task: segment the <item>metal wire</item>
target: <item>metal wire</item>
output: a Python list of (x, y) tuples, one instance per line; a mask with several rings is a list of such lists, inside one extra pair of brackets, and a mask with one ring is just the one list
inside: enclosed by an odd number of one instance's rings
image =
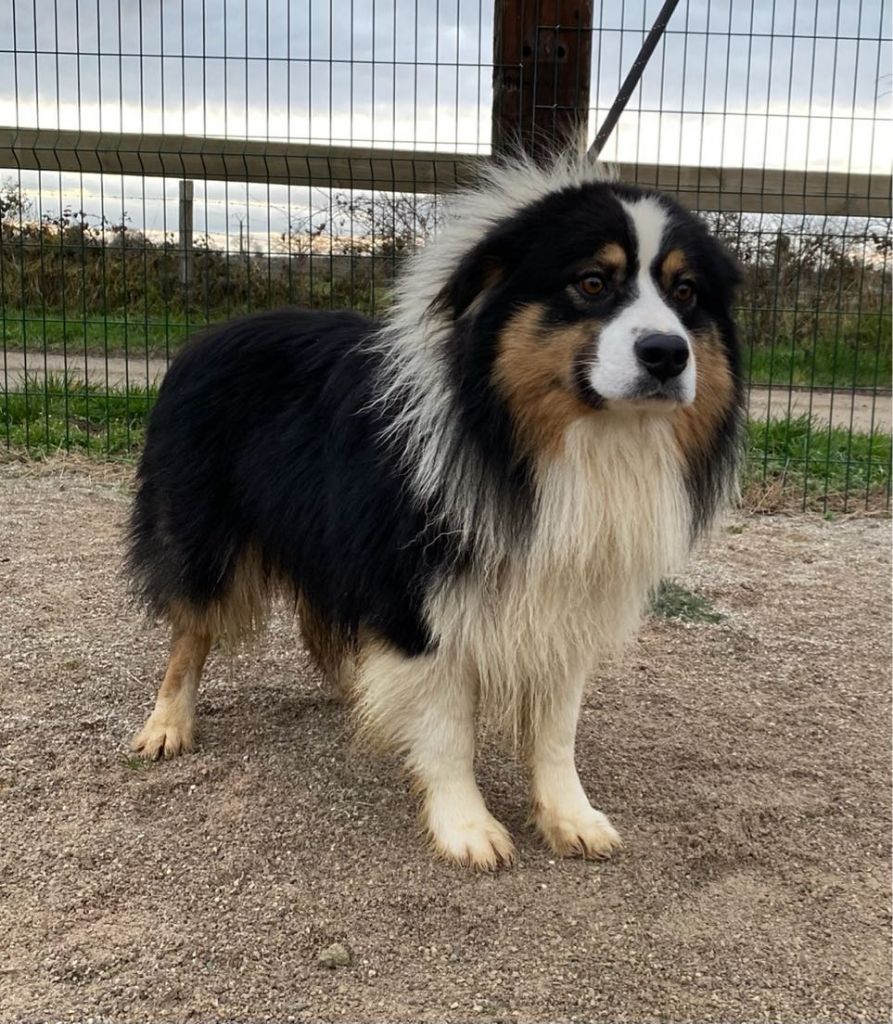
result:
[[(798, 505), (827, 511), (890, 507), (891, 233), (889, 204), (891, 16), (885, 0), (759, 0), (594, 2), (592, 25), (554, 15), (573, 6), (544, 0), (511, 0), (504, 5), (510, 24), (534, 26), (515, 67), (494, 67), (494, 0), (211, 0), (175, 5), (109, 0), (0, 0), (0, 444), (32, 453), (80, 447), (101, 456), (131, 456), (138, 450), (157, 383), (167, 364), (195, 326), (252, 309), (289, 303), (382, 313), (400, 261), (436, 229), (446, 195), (490, 150), (494, 76), (510, 72), (532, 93), (535, 124), (557, 131), (566, 110), (557, 99), (562, 78), (570, 74), (578, 106), (590, 71), (589, 108), (577, 111), (602, 154), (632, 179), (665, 188), (702, 214), (740, 257), (745, 279), (738, 306), (750, 406), (748, 494), (765, 507)], [(562, 63), (561, 48), (591, 31), (591, 67)], [(181, 208), (180, 181), (191, 182), (192, 200)]]
[(588, 151), (591, 157), (598, 157), (637, 85), (678, 4), (678, 0), (665, 0), (663, 5), (636, 58), (621, 86), (617, 96)]

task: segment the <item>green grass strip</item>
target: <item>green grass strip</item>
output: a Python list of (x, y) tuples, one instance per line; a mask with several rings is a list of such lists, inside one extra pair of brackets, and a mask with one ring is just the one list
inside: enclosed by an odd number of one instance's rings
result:
[(805, 415), (790, 419), (750, 421), (747, 428), (747, 466), (744, 484), (778, 485), (787, 491), (800, 493), (807, 500), (828, 495), (851, 495), (857, 503), (860, 496), (889, 497), (891, 466), (891, 434), (881, 432), (865, 433), (824, 425)]

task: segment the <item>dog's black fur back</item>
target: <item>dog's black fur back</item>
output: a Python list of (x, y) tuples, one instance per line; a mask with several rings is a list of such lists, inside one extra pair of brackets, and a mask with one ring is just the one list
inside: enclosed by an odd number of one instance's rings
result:
[(285, 310), (254, 315), (206, 330), (178, 355), (165, 378), (150, 419), (130, 528), (129, 565), (136, 593), (154, 614), (166, 615), (179, 603), (199, 612), (224, 599), (238, 560), (252, 548), (261, 554), (264, 571), (288, 582), (334, 630), (354, 637), (361, 621), (411, 654), (426, 651), (431, 641), (422, 617), (421, 602), (432, 577), (455, 555), (447, 538), (432, 535), (423, 510), (414, 503), (395, 454), (380, 440), (388, 414), (372, 393), (381, 357), (367, 341), (376, 325), (357, 314)]

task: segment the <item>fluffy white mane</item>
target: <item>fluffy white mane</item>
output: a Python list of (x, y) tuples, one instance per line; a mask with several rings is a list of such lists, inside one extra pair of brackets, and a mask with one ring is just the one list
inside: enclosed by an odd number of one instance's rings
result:
[(615, 180), (610, 168), (573, 152), (543, 167), (524, 157), (490, 164), (482, 173), (477, 184), (448, 198), (446, 216), (434, 239), (406, 262), (395, 288), (394, 303), (377, 341), (387, 352), (387, 375), (382, 388), (382, 401), (396, 410), (391, 439), (404, 448), (404, 464), (410, 473), (418, 496), (442, 521), (443, 528), (494, 554), (500, 547), (500, 523), (489, 520), (497, 511), (480, 491), (487, 483), (475, 451), (455, 445), (454, 395), (450, 385), (445, 358), (447, 336), (454, 326), (449, 314), (432, 306), (465, 256), (498, 224), (549, 194), (595, 182)]

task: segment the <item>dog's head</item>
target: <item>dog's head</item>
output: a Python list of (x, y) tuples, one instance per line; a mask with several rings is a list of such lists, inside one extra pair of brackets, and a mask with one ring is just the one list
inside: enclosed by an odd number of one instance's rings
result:
[(435, 302), (440, 312), (455, 322), (460, 376), (486, 376), (534, 444), (559, 435), (571, 420), (589, 414), (608, 416), (630, 411), (695, 416), (702, 409), (734, 404), (738, 357), (729, 308), (738, 276), (735, 263), (700, 220), (661, 194), (599, 180), (564, 186), (511, 211), (464, 253)]

